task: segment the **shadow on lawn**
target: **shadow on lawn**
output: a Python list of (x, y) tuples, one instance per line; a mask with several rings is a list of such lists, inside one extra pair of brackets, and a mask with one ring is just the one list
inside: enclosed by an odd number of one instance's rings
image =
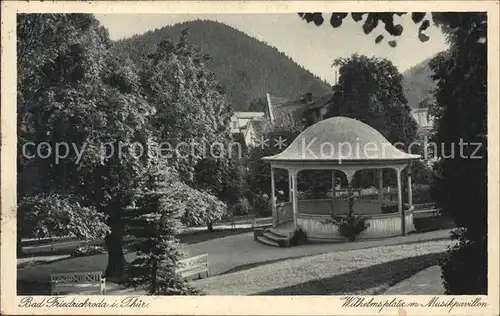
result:
[[(447, 252), (436, 253), (402, 259), (375, 265), (328, 278), (311, 281), (287, 287), (276, 289), (255, 294), (256, 295), (340, 295), (356, 293), (362, 295), (364, 294), (375, 295), (381, 294), (386, 288), (392, 286), (401, 281), (408, 278), (422, 270), (432, 266), (440, 264), (445, 258)], [(367, 293), (371, 289), (379, 289)]]
[(206, 230), (202, 231), (198, 231), (183, 233), (176, 235), (176, 239), (177, 237), (181, 243), (194, 244), (210, 240), (229, 236), (236, 235), (249, 232), (253, 232), (254, 228), (239, 228), (235, 229), (215, 229), (211, 232)]

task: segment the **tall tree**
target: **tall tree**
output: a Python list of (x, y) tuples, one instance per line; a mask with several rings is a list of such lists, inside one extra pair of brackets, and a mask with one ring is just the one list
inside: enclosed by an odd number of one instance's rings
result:
[(338, 67), (340, 75), (338, 85), (333, 88), (338, 92), (333, 99), (328, 113), (330, 117), (341, 115), (349, 116), (361, 120), (379, 131), (392, 143), (401, 142), (407, 146), (416, 139), (417, 124), (411, 115), (411, 111), (403, 92), (402, 82), (403, 78), (395, 66), (387, 59), (373, 57), (369, 58), (362, 55), (354, 54), (349, 58), (339, 58), (334, 61), (334, 66)]
[(443, 264), (444, 283), (448, 294), (487, 294), (488, 279), (487, 274), (488, 259), (487, 254), (488, 219), (487, 172), (487, 72), (486, 13), (482, 14), (464, 14), (460, 24), (455, 28), (446, 28), (445, 31), (451, 44), (450, 50), (439, 55), (430, 63), (435, 73), (434, 77), (438, 82), (438, 87), (435, 93), (436, 104), (433, 109), (436, 120), (434, 142), (440, 145), (438, 152), (440, 173), (436, 173), (433, 182), (432, 193), (437, 205), (447, 215), (452, 217), (461, 229), (456, 233), (460, 243), (451, 250), (449, 260)]
[(183, 213), (191, 202), (185, 199), (185, 192), (190, 197), (200, 193), (179, 181), (175, 175), (165, 170), (161, 162), (152, 168), (156, 171), (144, 182), (139, 191), (132, 197), (129, 205), (124, 211), (127, 224), (126, 233), (140, 240), (132, 248), (136, 253), (136, 257), (127, 268), (127, 275), (126, 284), (136, 287), (146, 286), (149, 295), (187, 295), (198, 294), (198, 292), (190, 287), (176, 275), (177, 262), (182, 254), (179, 243), (175, 237), (176, 227), (174, 218)]
[[(137, 92), (138, 78), (134, 73), (133, 65), (125, 60), (116, 61), (109, 51), (109, 40), (106, 32), (92, 15), (80, 14), (23, 14), (18, 16), (18, 67), (19, 71), (18, 86), (18, 117), (19, 141), (22, 145), (32, 142), (38, 147), (42, 142), (47, 145), (37, 152), (31, 146), (23, 153), (19, 153), (20, 177), (25, 179), (24, 172), (38, 174), (38, 186), (30, 190), (31, 194), (52, 192), (72, 196), (72, 200), (80, 201), (82, 206), (94, 206), (98, 212), (106, 214), (111, 231), (106, 238), (109, 259), (106, 275), (121, 277), (125, 261), (122, 248), (122, 222), (119, 210), (125, 195), (147, 171), (148, 155), (139, 155), (128, 147), (136, 141), (144, 143), (151, 138), (150, 125), (147, 121), (152, 109)], [(26, 193), (26, 182), (20, 182), (20, 198)]]
[[(338, 67), (340, 75), (339, 82), (334, 88), (334, 93), (327, 116), (331, 117), (340, 115), (355, 118), (373, 127), (388, 139), (392, 144), (398, 144), (400, 149), (407, 151), (410, 144), (416, 140), (418, 126), (412, 115), (403, 91), (403, 77), (392, 63), (386, 59), (353, 54), (350, 58), (339, 58), (334, 61), (334, 66)], [(355, 177), (356, 186), (376, 186), (376, 177), (374, 171), (359, 171)], [(395, 184), (394, 173), (384, 172), (385, 184)]]
[[(230, 128), (229, 123), (232, 111), (213, 73), (207, 70), (205, 63), (210, 59), (188, 40), (188, 32), (184, 31), (178, 42), (162, 41), (157, 47), (156, 51), (150, 55), (142, 73), (142, 86), (150, 103), (157, 108), (153, 123), (161, 142), (167, 143), (171, 151), (168, 155), (170, 167), (179, 174), (183, 182), (195, 188), (217, 197), (221, 194), (229, 161)], [(187, 223), (195, 223), (200, 224), (201, 219), (206, 220), (208, 225), (224, 216), (225, 210), (219, 207), (209, 207), (204, 210), (200, 208), (195, 208), (205, 214), (196, 214), (192, 211), (185, 214), (184, 218)], [(204, 172), (202, 177), (196, 175), (202, 171), (206, 171), (208, 166), (210, 173)]]

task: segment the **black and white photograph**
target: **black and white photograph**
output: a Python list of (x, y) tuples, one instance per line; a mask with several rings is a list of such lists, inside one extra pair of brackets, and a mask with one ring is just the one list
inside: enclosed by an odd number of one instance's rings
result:
[[(8, 128), (2, 126), (2, 172), (12, 172), (13, 212), (9, 226), (13, 251), (1, 255), (15, 257), (16, 266), (2, 271), (15, 281), (12, 290), (19, 311), (42, 313), (44, 308), (82, 307), (80, 313), (101, 301), (102, 307), (147, 308), (149, 296), (271, 296), (278, 297), (331, 296), (338, 308), (373, 307), (373, 312), (415, 314), (411, 308), (435, 308), (438, 314), (463, 311), (494, 315), (499, 303), (487, 295), (498, 294), (498, 263), (487, 259), (493, 246), (498, 261), (498, 222), (498, 196), (491, 196), (491, 165), (491, 149), (498, 155), (498, 139), (491, 140), (493, 121), (490, 107), (498, 107), (488, 95), (491, 77), (498, 81), (498, 60), (491, 62), (491, 44), (490, 27), (498, 27), (498, 13), (481, 7), (486, 1), (472, 10), (438, 10), (436, 5), (413, 11), (379, 10), (336, 10), (332, 4), (325, 13), (303, 4), (299, 10), (228, 13), (156, 12), (140, 13), (140, 4), (128, 12), (15, 12), (15, 33), (2, 33), (2, 38), (15, 36), (15, 74), (3, 76), (16, 91), (9, 103), (2, 102), (2, 125), (7, 106), (13, 112)], [(12, 151), (5, 152), (4, 133), (9, 133)], [(8, 230), (5, 223), (7, 210), (2, 206), (2, 235)], [(4, 158), (17, 156), (11, 167)], [(425, 300), (411, 300), (412, 295), (426, 296)], [(168, 313), (168, 303), (160, 313)], [(331, 309), (331, 314), (347, 312)]]

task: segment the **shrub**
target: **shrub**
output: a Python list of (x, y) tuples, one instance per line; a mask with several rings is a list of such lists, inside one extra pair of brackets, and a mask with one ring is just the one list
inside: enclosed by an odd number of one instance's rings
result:
[(325, 221), (326, 224), (332, 224), (338, 226), (340, 233), (350, 241), (354, 241), (358, 235), (369, 227), (369, 223), (367, 221), (368, 217), (356, 215), (350, 213), (346, 216), (340, 216), (332, 215), (331, 218)]
[(270, 198), (265, 194), (261, 194), (263, 195), (258, 195), (254, 196), (253, 201), (253, 207), (254, 213), (261, 217), (267, 217), (272, 216), (272, 202)]
[(170, 269), (159, 269), (156, 282), (156, 290), (155, 295), (161, 296), (180, 295), (196, 295), (200, 296), (205, 294), (204, 292), (191, 286), (190, 284), (183, 280)]
[(486, 239), (479, 241), (472, 241), (461, 238), (459, 243), (450, 248), (447, 260), (441, 264), (443, 284), (447, 295), (474, 295), (487, 294), (487, 283), (488, 285), (487, 274), (488, 261), (487, 254), (487, 243)]
[(430, 189), (430, 185), (421, 185), (414, 187), (412, 190), (413, 203), (416, 204), (429, 203), (434, 202), (431, 197)]
[(246, 215), (252, 212), (252, 207), (249, 202), (247, 198), (243, 197), (241, 197), (241, 199), (240, 197), (235, 205), (234, 204), (233, 211), (233, 215)]
[(102, 246), (92, 245), (83, 245), (85, 246), (80, 246), (69, 255), (72, 257), (79, 257), (88, 256), (105, 253), (106, 251)]
[(297, 228), (299, 229), (296, 229), (293, 236), (290, 240), (290, 244), (294, 246), (304, 244), (307, 242), (307, 235), (301, 228)]

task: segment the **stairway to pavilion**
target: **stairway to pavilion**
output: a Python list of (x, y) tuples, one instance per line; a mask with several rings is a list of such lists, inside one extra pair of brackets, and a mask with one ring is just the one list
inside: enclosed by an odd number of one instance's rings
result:
[(293, 228), (293, 224), (291, 221), (282, 224), (276, 227), (273, 227), (262, 230), (258, 230), (254, 231), (254, 239), (257, 241), (266, 245), (278, 247), (290, 247), (290, 240), (292, 239), (294, 231)]

